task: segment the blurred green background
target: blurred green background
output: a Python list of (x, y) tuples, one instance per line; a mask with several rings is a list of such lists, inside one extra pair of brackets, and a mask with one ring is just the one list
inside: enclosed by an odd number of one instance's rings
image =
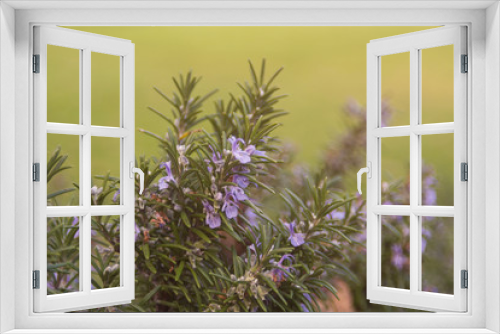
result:
[[(229, 92), (240, 94), (235, 82), (243, 82), (249, 77), (248, 64), (249, 59), (259, 66), (262, 59), (266, 57), (268, 73), (281, 67), (285, 68), (276, 83), (288, 97), (280, 105), (291, 113), (283, 119), (283, 126), (276, 132), (285, 141), (291, 142), (298, 147), (297, 160), (313, 166), (321, 159), (321, 151), (344, 132), (350, 119), (341, 109), (351, 98), (366, 105), (366, 46), (370, 40), (427, 29), (431, 27), (69, 27), (78, 30), (131, 40), (135, 44), (136, 56), (136, 129), (142, 128), (163, 135), (167, 124), (146, 108), (152, 106), (168, 115), (170, 106), (152, 89), (154, 85), (169, 95), (174, 88), (171, 78), (190, 70), (204, 78), (198, 87), (201, 95), (217, 87), (220, 91), (205, 105), (205, 111), (212, 113), (215, 99), (227, 99)], [(422, 119), (424, 123), (453, 121), (453, 77), (451, 57), (453, 49), (449, 46), (422, 51)], [(50, 46), (48, 61), (48, 121), (78, 123), (78, 51)], [(92, 54), (92, 119), (94, 125), (118, 126), (119, 64), (116, 56)], [(408, 125), (409, 91), (409, 56), (402, 54), (382, 57), (382, 94), (396, 110), (388, 125)], [(444, 140), (425, 139), (423, 156), (435, 166), (440, 184), (438, 188), (438, 204), (452, 204), (452, 177), (453, 137), (440, 135)], [(407, 158), (400, 155), (408, 149), (403, 139), (383, 151), (383, 165), (389, 178), (408, 177)], [(107, 144), (92, 145), (92, 174), (102, 174), (108, 172), (118, 176), (119, 150), (110, 150)], [(159, 155), (156, 141), (137, 131), (136, 136), (136, 154)], [(78, 146), (71, 141), (61, 140), (59, 136), (48, 136), (48, 154), (59, 144), (76, 161)], [(56, 188), (78, 181), (78, 168), (73, 168), (53, 183)], [(347, 182), (350, 193), (355, 191), (354, 177), (352, 182)]]

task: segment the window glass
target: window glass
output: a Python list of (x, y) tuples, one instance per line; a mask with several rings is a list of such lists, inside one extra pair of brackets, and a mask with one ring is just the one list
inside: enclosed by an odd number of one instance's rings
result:
[(79, 191), (80, 175), (79, 155), (80, 137), (75, 135), (47, 134), (47, 205), (52, 206), (59, 206), (80, 205)]
[(454, 206), (454, 134), (438, 134), (436, 135), (425, 135), (421, 136), (422, 170), (422, 205)]
[(120, 248), (121, 216), (92, 216), (92, 257), (91, 261), (92, 265), (92, 289), (102, 289), (120, 286)]
[(410, 289), (410, 241), (409, 216), (381, 216), (381, 248), (382, 252), (381, 269), (382, 276), (381, 286), (404, 289)]
[(92, 63), (91, 78), (92, 82), (91, 91), (91, 119), (92, 125), (120, 127), (120, 91), (121, 87), (120, 80), (120, 58), (122, 57), (93, 52), (91, 59)]
[(80, 120), (80, 50), (51, 45), (47, 45), (47, 122), (79, 124)]
[(121, 149), (120, 142), (120, 138), (98, 137), (92, 137), (91, 140), (91, 173), (92, 177), (91, 192), (91, 201), (92, 205), (120, 205), (120, 155)]
[(381, 126), (395, 126), (410, 125), (410, 52), (405, 52), (396, 54), (381, 56), (381, 72)]
[(409, 137), (391, 137), (387, 138), (381, 138), (381, 174), (382, 180), (381, 185), (382, 201), (381, 205), (410, 205), (409, 201), (410, 183), (409, 179), (410, 169), (410, 141)]
[(61, 217), (47, 218), (47, 294), (50, 295), (79, 291), (79, 271), (79, 264), (80, 258), (79, 254), (80, 246), (80, 227), (81, 217)]
[(454, 76), (453, 69), (454, 63), (453, 59), (454, 49), (453, 45), (449, 45), (433, 48), (425, 49), (421, 50), (421, 83), (422, 123), (454, 122)]

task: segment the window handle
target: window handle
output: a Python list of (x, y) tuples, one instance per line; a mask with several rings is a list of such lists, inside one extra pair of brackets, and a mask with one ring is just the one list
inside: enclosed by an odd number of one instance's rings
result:
[(134, 179), (134, 173), (140, 174), (139, 175), (140, 187), (139, 194), (142, 194), (144, 189), (144, 173), (141, 169), (134, 167), (134, 162), (131, 161), (129, 164), (130, 178)]
[(362, 175), (363, 173), (367, 173), (367, 178), (371, 178), (371, 162), (368, 162), (368, 166), (359, 170), (357, 174), (357, 185), (358, 193), (361, 194), (362, 194), (361, 186), (362, 182)]

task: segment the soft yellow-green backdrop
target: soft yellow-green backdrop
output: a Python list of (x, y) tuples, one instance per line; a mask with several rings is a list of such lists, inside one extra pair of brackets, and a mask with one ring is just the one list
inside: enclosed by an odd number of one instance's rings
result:
[[(314, 165), (320, 159), (321, 151), (327, 144), (345, 131), (348, 120), (342, 110), (348, 99), (354, 99), (362, 105), (366, 104), (366, 45), (371, 40), (426, 29), (422, 27), (70, 27), (83, 31), (131, 40), (136, 47), (136, 126), (160, 134), (165, 132), (166, 124), (146, 108), (152, 106), (166, 113), (170, 113), (169, 105), (152, 89), (154, 85), (169, 94), (174, 88), (171, 78), (189, 70), (204, 77), (198, 91), (203, 94), (215, 88), (219, 89), (218, 94), (204, 107), (209, 112), (213, 110), (212, 101), (219, 98), (227, 99), (228, 92), (238, 93), (237, 81), (248, 80), (248, 58), (260, 66), (261, 59), (266, 58), (269, 72), (283, 66), (285, 69), (276, 82), (289, 97), (281, 102), (281, 107), (289, 111), (290, 115), (283, 119), (284, 126), (277, 131), (281, 137), (296, 144), (299, 150), (298, 160)], [(450, 55), (449, 47), (433, 52), (435, 61), (430, 56), (423, 61), (423, 91), (424, 122), (452, 121), (449, 117), (452, 106), (452, 80), (451, 63), (442, 60)], [(107, 72), (116, 73), (117, 69), (113, 62), (96, 55), (93, 59), (92, 75), (103, 79), (92, 80), (93, 108), (99, 104), (99, 112), (92, 112), (93, 119), (99, 118), (101, 125), (112, 125), (116, 119), (116, 79), (105, 80)], [(391, 124), (398, 125), (408, 121), (408, 61), (403, 55), (384, 62), (383, 95), (398, 109)], [(453, 142), (438, 140), (433, 150), (425, 152), (443, 177), (444, 185), (451, 186), (449, 159)], [(114, 167), (106, 161), (117, 159), (118, 152), (110, 152), (104, 144), (93, 148), (93, 171), (105, 171)], [(396, 176), (401, 176), (408, 167), (398, 163), (398, 157), (403, 148), (399, 144), (383, 152), (387, 168)], [(159, 151), (154, 140), (137, 131), (136, 138), (136, 154), (158, 155)], [(68, 71), (54, 75), (64, 82), (53, 98), (69, 98), (70, 80), (64, 81), (64, 77), (70, 75)], [(61, 108), (52, 111), (62, 117), (68, 110)], [(438, 191), (438, 199), (443, 201), (448, 192)], [(63, 62), (54, 60), (53, 67), (55, 72)], [(352, 181), (349, 191), (356, 190)], [(49, 141), (49, 148), (57, 143)]]

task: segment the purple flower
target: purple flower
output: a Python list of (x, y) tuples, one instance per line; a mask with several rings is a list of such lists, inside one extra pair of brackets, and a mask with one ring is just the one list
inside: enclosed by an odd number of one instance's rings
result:
[[(302, 294), (304, 295), (309, 302), (312, 302), (312, 300), (309, 294), (307, 293)], [(309, 312), (309, 311), (305, 305), (306, 304), (301, 304), (301, 305), (303, 312)]]
[(203, 200), (202, 203), (204, 207), (204, 212), (206, 213), (206, 217), (205, 221), (208, 226), (213, 229), (217, 228), (221, 226), (221, 218), (219, 214), (215, 212), (215, 210), (213, 206), (209, 204), (208, 200)]
[[(286, 280), (286, 277), (290, 275), (290, 273), (295, 269), (291, 266), (291, 262), (295, 259), (293, 255), (289, 254), (286, 254), (282, 256), (278, 262), (275, 262), (273, 259), (269, 262), (277, 268), (271, 269), (271, 273), (275, 282), (280, 282)], [(289, 260), (289, 265), (283, 265), (284, 260)]]
[(120, 189), (118, 189), (115, 193), (112, 200), (114, 201), (112, 202), (117, 202), (118, 197), (120, 194)]
[(224, 187), (226, 194), (222, 208), (222, 210), (226, 215), (229, 219), (236, 218), (238, 214), (238, 202), (241, 201), (248, 200), (247, 196), (242, 188), (233, 186)]
[(140, 230), (138, 226), (137, 227), (137, 223), (135, 223), (135, 241), (137, 241), (137, 239), (141, 231)]
[(251, 226), (257, 226), (258, 224), (257, 218), (258, 216), (254, 211), (252, 208), (248, 207), (247, 208), (245, 211), (245, 214)]
[[(73, 226), (71, 227), (76, 227), (78, 229), (76, 233), (74, 234), (74, 238), (78, 238), (79, 236), (79, 226), (78, 228), (79, 221), (79, 217), (74, 217), (74, 218), (71, 224)], [(69, 235), (69, 230), (68, 233)]]
[(244, 139), (233, 137), (235, 136), (232, 136), (227, 140), (231, 143), (232, 147), (232, 153), (233, 157), (237, 159), (240, 163), (245, 164), (251, 161), (250, 154), (250, 153), (244, 150), (243, 150), (239, 147), (239, 143), (245, 144), (243, 140)]
[(260, 156), (265, 156), (265, 152), (257, 150), (254, 145), (249, 145), (242, 149), (240, 147), (240, 142), (244, 146), (246, 145), (244, 139), (238, 138), (231, 136), (228, 140), (232, 146), (231, 152), (234, 158), (238, 160), (240, 163), (245, 164), (251, 161), (251, 155)]
[(294, 220), (293, 222), (289, 223), (284, 223), (285, 227), (289, 230), (290, 235), (288, 239), (294, 247), (297, 247), (305, 243), (304, 236), (305, 238), (305, 233), (295, 233), (294, 229), (296, 225), (296, 221)]
[[(335, 209), (333, 210), (325, 216), (327, 219), (334, 220), (334, 219), (343, 220), (345, 217), (345, 212), (339, 211), (338, 211)], [(333, 202), (332, 199), (329, 199), (325, 201), (326, 206), (327, 205), (329, 205)]]
[(173, 176), (171, 168), (171, 161), (168, 161), (168, 162), (160, 164), (160, 167), (165, 168), (167, 175), (161, 178), (160, 179), (158, 184), (160, 190), (167, 189), (169, 185), (169, 182), (177, 183), (174, 177)]
[(236, 218), (238, 214), (238, 208), (236, 204), (232, 201), (228, 200), (226, 200), (223, 205), (222, 207), (222, 211), (224, 211), (228, 219)]
[(423, 201), (424, 205), (436, 205), (436, 203), (437, 197), (435, 188), (437, 184), (437, 180), (434, 176), (432, 172), (431, 174), (424, 178), (423, 182), (423, 186), (424, 196)]
[(233, 186), (229, 186), (228, 188), (226, 197), (230, 196), (235, 201), (241, 201), (248, 200), (248, 198), (243, 189), (238, 187)]
[(423, 199), (424, 205), (434, 205), (436, 204), (437, 196), (435, 189), (431, 188), (426, 188), (424, 191), (424, 201)]
[(427, 229), (422, 227), (422, 235), (426, 238), (422, 238), (421, 241), (421, 252), (424, 253), (426, 248), (427, 240), (429, 238), (431, 238), (432, 234), (430, 230)]
[(401, 270), (406, 260), (406, 258), (403, 253), (402, 247), (397, 244), (395, 244), (391, 247), (392, 253), (391, 263), (399, 270)]
[(327, 219), (334, 220), (334, 219), (343, 220), (345, 217), (345, 212), (341, 211), (332, 210), (328, 215), (327, 213), (326, 217)]
[(260, 151), (256, 149), (254, 145), (250, 145), (245, 148), (245, 152), (246, 152), (250, 155), (261, 156), (265, 156), (265, 151)]
[(237, 174), (233, 176), (233, 182), (237, 184), (238, 184), (239, 187), (244, 188), (248, 187), (248, 186), (250, 182), (247, 176), (239, 175)]
[[(205, 163), (210, 164), (211, 161), (214, 165), (215, 164), (217, 170), (219, 170), (224, 164), (224, 158), (220, 152), (214, 150), (212, 146), (210, 144), (209, 147), (212, 152), (212, 158), (211, 160), (207, 159), (205, 159)], [(213, 171), (213, 170), (212, 166), (208, 165), (207, 169), (211, 174)]]

